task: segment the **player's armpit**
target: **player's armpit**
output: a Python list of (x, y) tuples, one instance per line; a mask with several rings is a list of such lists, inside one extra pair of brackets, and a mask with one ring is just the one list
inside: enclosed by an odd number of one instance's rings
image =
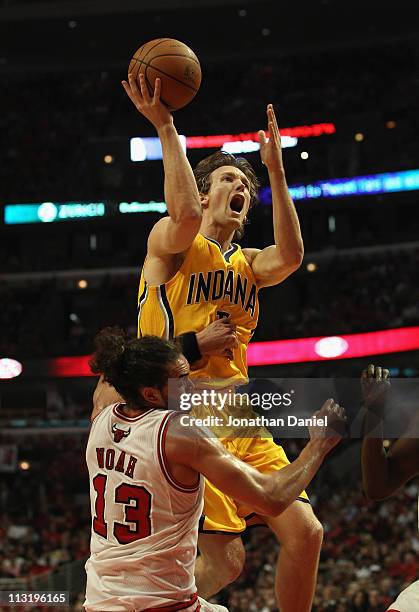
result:
[(201, 216), (193, 211), (191, 211), (186, 215), (182, 216), (176, 221), (169, 217), (164, 217), (155, 224), (150, 233), (148, 240), (148, 255), (159, 256), (181, 253), (187, 250), (191, 245), (199, 231), (201, 220)]
[(259, 287), (273, 286), (282, 282), (291, 274), (300, 267), (302, 258), (298, 253), (295, 258), (285, 259), (280, 252), (276, 245), (271, 245), (261, 250), (253, 248), (243, 249), (243, 253), (251, 266)]

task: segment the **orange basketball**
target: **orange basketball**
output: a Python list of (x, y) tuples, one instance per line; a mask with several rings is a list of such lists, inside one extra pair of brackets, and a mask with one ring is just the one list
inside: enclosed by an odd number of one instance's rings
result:
[(160, 38), (148, 42), (137, 49), (130, 62), (128, 72), (132, 73), (137, 80), (139, 87), (139, 75), (143, 73), (151, 95), (153, 95), (155, 80), (158, 76), (161, 80), (161, 92), (160, 99), (172, 111), (177, 110), (187, 105), (195, 96), (199, 89), (201, 82), (201, 69), (199, 61), (192, 49), (182, 42), (174, 39), (166, 38)]

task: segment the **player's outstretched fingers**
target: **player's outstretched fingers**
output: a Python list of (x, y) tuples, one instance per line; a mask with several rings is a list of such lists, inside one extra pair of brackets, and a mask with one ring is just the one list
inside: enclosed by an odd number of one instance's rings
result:
[(333, 437), (337, 434), (338, 436), (343, 437), (346, 431), (346, 424), (347, 420), (344, 408), (337, 403), (333, 401), (329, 408), (328, 421), (328, 435)]
[(122, 84), (124, 89), (131, 101), (135, 104), (136, 104), (136, 102), (134, 98), (134, 96), (131, 85), (131, 82), (128, 82), (124, 80), (123, 79)]
[(159, 103), (160, 99), (161, 89), (161, 80), (158, 76), (155, 81), (154, 91), (153, 98), (153, 104), (155, 104)]
[(275, 132), (275, 128), (273, 122), (269, 120), (268, 124), (269, 138), (276, 142), (277, 142), (277, 136)]
[(150, 103), (152, 100), (148, 86), (145, 79), (145, 75), (141, 72), (139, 76), (140, 82), (140, 86), (141, 94), (143, 98), (144, 101)]
[(333, 398), (328, 398), (324, 403), (319, 410), (318, 410), (312, 415), (318, 419), (322, 419), (326, 417), (330, 420), (332, 413), (333, 415), (333, 410), (332, 408), (334, 404), (335, 403)]
[(258, 139), (260, 144), (262, 145), (266, 145), (267, 141), (266, 134), (264, 130), (259, 130), (258, 133)]
[(129, 73), (128, 76), (129, 88), (130, 86), (131, 93), (134, 98), (137, 98), (142, 96), (140, 89), (138, 87), (137, 81), (132, 73)]
[(384, 380), (387, 380), (390, 376), (389, 370), (384, 368), (382, 371), (382, 376)]
[(272, 130), (274, 134), (274, 135), (278, 137), (278, 139), (280, 138), (280, 134), (278, 125), (274, 109), (272, 104), (268, 104), (268, 112), (269, 122), (272, 123)]
[(335, 403), (333, 398), (328, 398), (324, 403), (318, 413), (322, 413), (330, 411), (330, 410), (334, 404)]
[(375, 367), (374, 364), (369, 364), (367, 369), (367, 373), (369, 378), (373, 378), (374, 376)]
[(377, 381), (383, 380), (382, 379), (382, 368), (379, 366), (378, 365), (375, 369), (375, 377)]
[(340, 418), (346, 422), (347, 422), (347, 417), (346, 412), (344, 407), (340, 406), (339, 407), (338, 414)]

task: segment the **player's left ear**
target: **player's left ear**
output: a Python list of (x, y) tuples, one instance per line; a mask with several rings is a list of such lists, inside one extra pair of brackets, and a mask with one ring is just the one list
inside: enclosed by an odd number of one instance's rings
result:
[(204, 194), (200, 192), (200, 194), (199, 195), (202, 209), (204, 209), (208, 208), (209, 202), (209, 196), (208, 194)]
[(151, 387), (143, 387), (139, 389), (139, 393), (146, 402), (155, 406), (160, 406), (162, 403), (162, 399), (161, 392), (157, 388)]

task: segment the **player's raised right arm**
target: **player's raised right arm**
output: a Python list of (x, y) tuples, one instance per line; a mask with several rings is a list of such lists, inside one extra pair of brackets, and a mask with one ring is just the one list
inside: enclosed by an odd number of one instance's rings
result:
[(144, 79), (144, 75), (140, 74), (140, 88), (138, 88), (136, 80), (130, 73), (128, 83), (123, 81), (124, 89), (139, 112), (143, 114), (156, 128), (162, 148), (165, 178), (164, 189), (166, 202), (169, 216), (162, 219), (153, 227), (148, 240), (148, 251), (149, 255), (163, 256), (167, 254), (181, 253), (189, 247), (197, 234), (201, 223), (202, 211), (198, 191), (191, 167), (183, 149), (174, 123), (172, 115), (160, 99), (161, 82), (157, 77), (153, 96), (151, 96)]

